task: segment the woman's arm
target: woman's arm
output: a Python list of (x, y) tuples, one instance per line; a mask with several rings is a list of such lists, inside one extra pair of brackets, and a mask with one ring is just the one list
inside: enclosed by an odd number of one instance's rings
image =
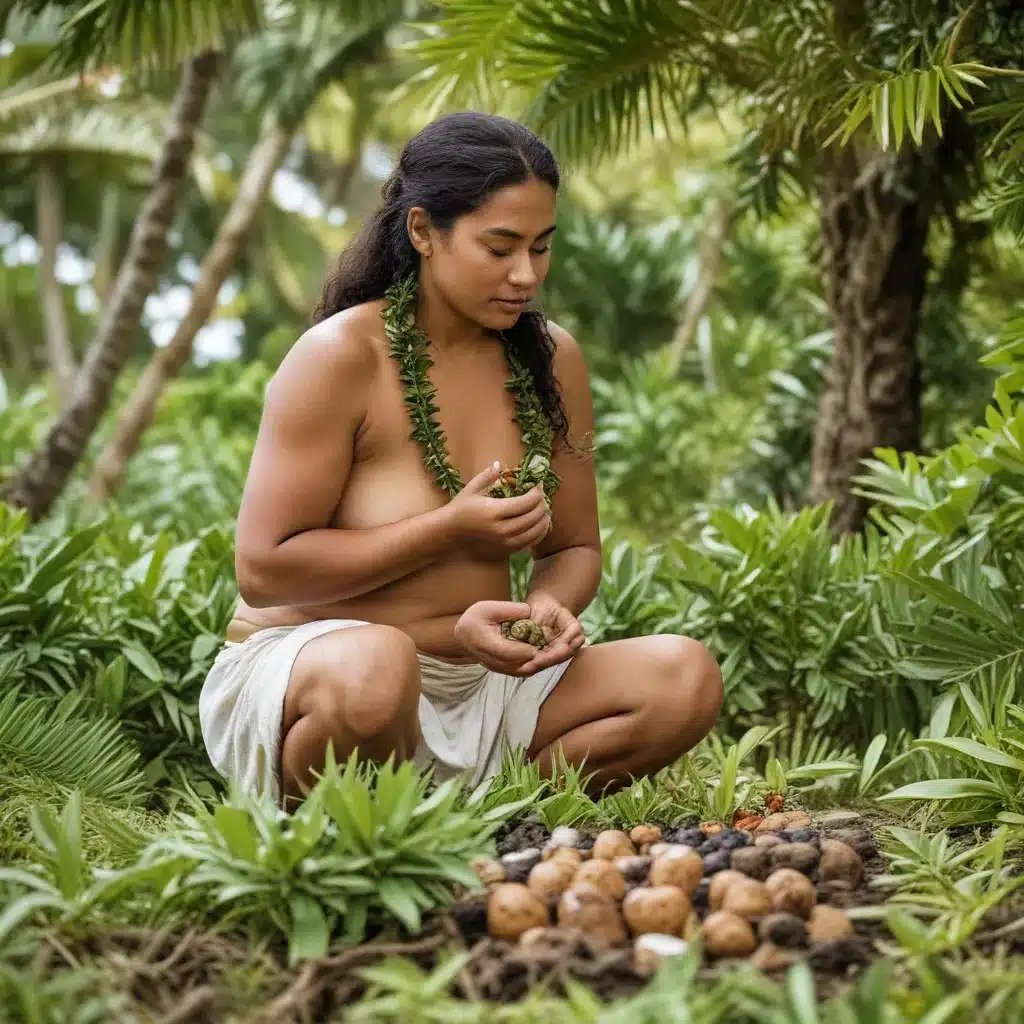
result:
[(351, 321), (314, 327), (288, 353), (270, 384), (239, 512), (236, 535), (236, 573), (242, 599), (253, 608), (292, 604), (313, 605), (345, 600), (367, 593), (428, 565), (446, 552), (453, 542), (448, 506), (394, 523), (366, 529), (348, 530), (329, 528), (349, 476), (355, 439), (365, 413), (365, 405), (377, 368), (377, 345), (358, 328), (358, 313)]
[(601, 575), (601, 550), (593, 456), (587, 449), (593, 439), (593, 411), (587, 366), (579, 346), (569, 334), (554, 324), (548, 325), (556, 346), (554, 368), (569, 426), (569, 440), (586, 454), (566, 450), (561, 444), (553, 451), (552, 468), (560, 476), (560, 485), (552, 503), (552, 530), (534, 550), (535, 563), (526, 601), (542, 596), (553, 599), (578, 616), (596, 595)]

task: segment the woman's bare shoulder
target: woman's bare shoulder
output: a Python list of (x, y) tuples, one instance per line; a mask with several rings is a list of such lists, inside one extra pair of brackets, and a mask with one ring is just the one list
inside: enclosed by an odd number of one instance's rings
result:
[(328, 371), (335, 370), (348, 374), (355, 370), (371, 371), (380, 365), (381, 358), (387, 355), (387, 341), (381, 316), (385, 304), (383, 299), (361, 304), (339, 312), (310, 327), (293, 345), (285, 361), (315, 362)]

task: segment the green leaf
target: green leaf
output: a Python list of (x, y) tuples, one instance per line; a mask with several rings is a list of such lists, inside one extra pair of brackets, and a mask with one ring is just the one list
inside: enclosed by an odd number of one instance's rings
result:
[(381, 901), (388, 911), (402, 923), (408, 931), (415, 934), (420, 930), (421, 923), (420, 910), (410, 894), (410, 889), (406, 883), (394, 878), (383, 878), (380, 882), (378, 892)]
[(865, 792), (868, 786), (887, 743), (887, 735), (882, 733), (875, 736), (868, 747), (863, 760), (858, 788), (860, 795)]
[(38, 911), (44, 909), (51, 909), (61, 911), (67, 907), (65, 901), (55, 894), (41, 893), (30, 893), (16, 899), (8, 905), (0, 916), (0, 947), (11, 933), (20, 928), (24, 922)]
[(214, 810), (214, 818), (217, 829), (223, 837), (232, 855), (253, 863), (258, 859), (259, 839), (255, 827), (248, 813), (241, 809), (222, 804)]
[(913, 746), (943, 752), (948, 752), (1002, 767), (1010, 768), (1024, 772), (1024, 761), (1010, 756), (1001, 751), (967, 738), (950, 737), (942, 739), (921, 739), (914, 742)]
[(22, 592), (27, 591), (42, 598), (54, 586), (67, 577), (76, 561), (91, 548), (104, 526), (100, 523), (82, 530), (62, 541), (51, 554), (40, 563), (18, 586), (18, 590)]
[(857, 771), (858, 766), (855, 762), (833, 761), (827, 761), (804, 765), (790, 769), (787, 773), (788, 779), (801, 778), (822, 778), (852, 774)]
[(329, 927), (325, 916), (317, 901), (307, 894), (299, 892), (294, 894), (290, 901), (292, 924), (289, 939), (289, 962), (292, 967), (300, 961), (308, 958), (325, 956), (328, 950), (329, 938)]
[(817, 1001), (815, 993), (813, 976), (807, 964), (802, 962), (793, 966), (788, 973), (786, 981), (786, 989), (797, 1021), (801, 1024), (818, 1024)]
[(1002, 798), (1002, 792), (999, 787), (992, 783), (977, 779), (962, 778), (921, 781), (907, 785), (890, 793), (879, 796), (878, 800), (915, 799), (926, 800), (944, 800), (979, 797)]
[(160, 683), (164, 682), (164, 676), (161, 667), (149, 651), (134, 642), (128, 641), (123, 644), (121, 649), (123, 654), (145, 677), (154, 682)]

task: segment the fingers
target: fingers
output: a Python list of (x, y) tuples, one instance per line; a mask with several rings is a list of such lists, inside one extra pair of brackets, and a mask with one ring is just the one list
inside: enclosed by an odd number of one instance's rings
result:
[(464, 490), (473, 493), (481, 493), (497, 481), (499, 474), (498, 463), (493, 463), (476, 475), (465, 485)]
[(497, 498), (493, 499), (497, 504), (498, 517), (505, 519), (513, 518), (524, 515), (533, 511), (539, 507), (544, 508), (543, 490), (538, 484), (529, 491), (522, 495), (506, 498)]
[(544, 648), (534, 653), (534, 657), (520, 667), (515, 674), (525, 676), (533, 675), (542, 670), (570, 659), (584, 646), (585, 638), (581, 629), (579, 635), (570, 641), (566, 641), (560, 637), (550, 643)]
[(530, 605), (521, 602), (499, 601), (480, 601), (475, 603), (480, 616), (489, 622), (499, 624), (505, 621), (528, 618), (530, 614)]
[(542, 507), (539, 515), (528, 519), (524, 518), (525, 522), (522, 529), (518, 529), (506, 538), (506, 544), (514, 550), (522, 550), (532, 546), (540, 541), (547, 533), (550, 528), (550, 518)]

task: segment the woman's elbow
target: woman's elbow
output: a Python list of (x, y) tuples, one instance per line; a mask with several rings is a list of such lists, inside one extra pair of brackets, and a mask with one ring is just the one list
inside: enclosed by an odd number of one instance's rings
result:
[(267, 608), (279, 603), (273, 599), (272, 589), (268, 584), (267, 574), (249, 558), (245, 558), (236, 556), (236, 580), (240, 596), (246, 605), (252, 608)]

